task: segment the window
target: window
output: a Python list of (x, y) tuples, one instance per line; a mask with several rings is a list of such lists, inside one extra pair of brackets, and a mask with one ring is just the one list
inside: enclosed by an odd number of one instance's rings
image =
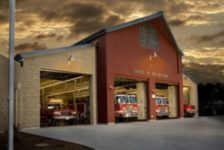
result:
[(150, 48), (154, 50), (158, 50), (159, 48), (159, 36), (156, 30), (153, 26), (146, 24), (141, 26), (140, 27), (140, 45), (143, 47)]

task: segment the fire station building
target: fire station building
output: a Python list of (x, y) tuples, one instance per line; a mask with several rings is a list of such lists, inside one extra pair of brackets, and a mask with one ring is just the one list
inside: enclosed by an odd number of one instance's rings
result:
[(183, 117), (183, 94), (182, 75), (181, 58), (183, 54), (177, 45), (165, 18), (162, 12), (159, 12), (155, 14), (129, 22), (112, 27), (104, 29), (76, 43), (76, 45), (90, 43), (96, 44), (97, 62), (97, 89), (98, 111), (98, 123), (112, 123), (115, 121), (114, 112), (115, 111), (114, 104), (114, 94), (125, 93), (129, 94), (134, 93), (137, 95), (138, 103), (141, 104), (140, 111), (142, 114), (138, 116), (141, 120), (155, 119), (156, 114), (155, 107), (155, 96), (158, 95), (168, 97), (170, 105), (170, 117)]
[[(183, 75), (181, 62), (182, 52), (178, 47), (165, 18), (162, 11), (148, 16), (111, 27), (103, 29), (89, 36), (69, 47), (29, 52), (19, 54), (15, 57), (16, 61), (16, 82), (15, 97), (16, 101), (15, 108), (15, 125), (21, 128), (32, 127), (43, 127), (47, 125), (44, 121), (42, 111), (49, 103), (62, 103), (71, 109), (76, 110), (83, 120), (77, 123), (87, 123), (91, 124), (102, 123), (116, 123), (115, 113), (116, 109), (115, 104), (115, 99), (116, 95), (135, 95), (138, 103), (138, 111), (137, 120), (145, 120), (156, 119), (156, 97), (165, 97), (169, 102), (169, 118), (179, 118), (184, 116)], [(190, 89), (191, 84), (188, 82), (187, 88)], [(1, 97), (2, 102), (7, 98)], [(196, 98), (196, 93), (192, 95)]]

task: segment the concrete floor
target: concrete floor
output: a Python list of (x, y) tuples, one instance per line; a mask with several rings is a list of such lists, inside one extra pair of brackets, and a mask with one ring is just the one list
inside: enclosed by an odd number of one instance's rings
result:
[(203, 117), (201, 118), (191, 118), (181, 119), (163, 120), (143, 122), (122, 123), (111, 125), (98, 125), (94, 126), (90, 125), (63, 127), (37, 128), (39, 129), (25, 129), (22, 131), (29, 133), (67, 141), (81, 144), (89, 146), (94, 148), (97, 150), (150, 150), (159, 150), (163, 149), (170, 150), (218, 150), (223, 149), (224, 145), (224, 117)]

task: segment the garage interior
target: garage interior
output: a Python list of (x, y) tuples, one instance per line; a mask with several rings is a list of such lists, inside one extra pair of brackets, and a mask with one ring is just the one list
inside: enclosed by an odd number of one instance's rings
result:
[[(164, 97), (168, 100), (169, 114), (169, 118), (176, 118), (178, 117), (177, 96), (177, 90), (175, 85), (173, 85), (162, 83), (156, 83), (156, 90), (155, 95), (160, 97)], [(159, 118), (158, 116), (157, 118)]]
[[(41, 114), (40, 112), (41, 118), (41, 127), (50, 126), (54, 126), (82, 124), (90, 124), (90, 76), (85, 74), (72, 73), (47, 70), (48, 71), (44, 70), (40, 72), (40, 96)], [(55, 115), (61, 115), (59, 119), (54, 119)], [(69, 119), (69, 115), (74, 117)], [(57, 113), (55, 112), (57, 109)]]
[[(137, 116), (133, 117), (121, 117), (117, 118), (115, 114), (115, 118), (116, 122), (128, 121), (139, 120), (146, 120), (147, 118), (147, 114), (146, 89), (146, 85), (144, 81), (136, 80), (121, 78), (115, 78), (114, 82), (114, 86), (115, 108), (115, 113), (116, 115), (116, 111), (131, 111), (132, 108), (133, 110), (133, 107), (137, 107)], [(134, 105), (132, 100), (128, 101), (129, 104), (124, 104), (125, 106), (125, 108), (120, 108), (117, 106), (118, 102), (116, 98), (116, 96), (120, 96), (119, 95), (123, 96), (127, 96), (128, 95), (135, 99), (134, 102), (135, 100)], [(128, 108), (129, 110), (127, 110)]]

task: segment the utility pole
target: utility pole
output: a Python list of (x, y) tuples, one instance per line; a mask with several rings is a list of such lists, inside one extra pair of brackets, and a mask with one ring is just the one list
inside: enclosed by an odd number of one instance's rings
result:
[(9, 74), (8, 91), (8, 96), (9, 100), (8, 107), (8, 150), (13, 150), (14, 148), (14, 111), (14, 48), (15, 30), (15, 0), (9, 0), (9, 37)]

